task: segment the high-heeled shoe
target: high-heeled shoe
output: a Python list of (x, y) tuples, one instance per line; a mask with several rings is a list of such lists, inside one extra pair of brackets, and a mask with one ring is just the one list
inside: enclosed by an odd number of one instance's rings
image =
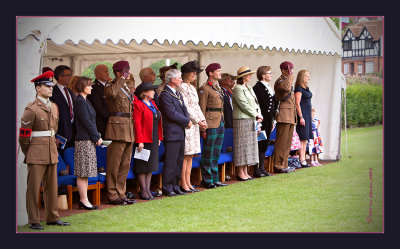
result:
[(192, 191), (189, 187), (189, 190), (186, 190), (182, 187), (180, 187), (182, 192), (188, 193), (192, 193), (195, 191)]
[(194, 188), (188, 188), (193, 192), (198, 192), (200, 191)]
[(236, 177), (237, 180), (242, 181), (247, 181), (248, 179), (241, 178), (238, 174)]
[(150, 198), (148, 197), (144, 197), (140, 191), (139, 193), (139, 197), (143, 200), (150, 200)]
[(79, 209), (83, 208), (87, 210), (95, 210), (99, 208), (97, 206), (93, 206), (89, 207), (85, 205), (80, 201), (79, 204)]

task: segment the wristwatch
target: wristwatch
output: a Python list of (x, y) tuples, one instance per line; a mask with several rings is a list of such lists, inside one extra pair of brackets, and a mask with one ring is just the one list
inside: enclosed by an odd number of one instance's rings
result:
[(299, 116), (300, 119), (304, 118), (302, 117), (304, 116)]

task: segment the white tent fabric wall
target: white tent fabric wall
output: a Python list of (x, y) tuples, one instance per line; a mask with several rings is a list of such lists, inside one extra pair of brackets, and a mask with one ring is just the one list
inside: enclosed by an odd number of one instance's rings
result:
[[(30, 81), (37, 76), (40, 70), (39, 62), (40, 60), (40, 55), (39, 51), (41, 42), (36, 40), (31, 35), (25, 39), (17, 42), (17, 68), (18, 66), (17, 75), (18, 84), (17, 101), (17, 131), (19, 130), (21, 117), (26, 105), (30, 102), (34, 100), (36, 93), (34, 86)], [(28, 221), (25, 203), (25, 197), (27, 173), (27, 165), (23, 163), (24, 156), (17, 142), (17, 199), (18, 203), (17, 208), (17, 221), (18, 225), (25, 225)], [(18, 131), (15, 138), (18, 139)], [(31, 63), (32, 61), (37, 63)]]
[[(255, 70), (261, 65), (271, 65), (275, 73), (274, 80), (279, 76), (279, 64), (286, 59), (294, 63), (296, 72), (305, 68), (311, 72), (310, 88), (314, 95), (312, 101), (321, 119), (322, 133), (325, 145), (325, 159), (337, 159), (340, 137), (340, 96), (341, 76), (340, 63), (341, 45), (340, 32), (329, 18), (319, 17), (17, 17), (17, 110), (18, 130), (21, 115), (27, 103), (35, 99), (35, 91), (29, 81), (39, 74), (41, 65), (40, 45), (45, 38), (49, 37), (47, 49), (43, 59), (44, 66), (54, 67), (60, 64), (71, 65), (77, 76), (88, 66), (95, 62), (104, 61), (114, 62), (121, 59), (129, 60), (137, 85), (140, 81), (138, 74), (139, 70), (160, 59), (175, 58), (181, 63), (200, 58), (200, 63), (205, 66), (213, 62), (219, 62), (225, 71), (235, 75), (239, 67), (246, 65)], [(23, 154), (18, 149), (17, 174), (17, 224), (22, 225), (27, 223), (25, 208), (26, 167), (23, 163)], [(62, 64), (56, 61), (50, 62), (51, 57), (64, 58)], [(205, 82), (205, 73), (201, 73), (199, 84)], [(35, 40), (30, 34), (35, 34), (39, 41)], [(256, 81), (254, 76), (252, 84)]]

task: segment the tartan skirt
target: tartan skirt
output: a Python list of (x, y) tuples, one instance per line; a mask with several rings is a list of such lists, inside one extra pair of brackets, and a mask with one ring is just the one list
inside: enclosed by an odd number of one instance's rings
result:
[(254, 119), (233, 119), (233, 132), (234, 154), (234, 166), (249, 166), (254, 165), (259, 163), (258, 141), (257, 138), (257, 131), (254, 130)]

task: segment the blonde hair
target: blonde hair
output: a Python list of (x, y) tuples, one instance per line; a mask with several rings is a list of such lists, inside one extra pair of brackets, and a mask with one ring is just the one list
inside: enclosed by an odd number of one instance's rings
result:
[(308, 87), (308, 83), (304, 82), (304, 77), (306, 73), (308, 73), (310, 72), (306, 70), (302, 70), (298, 72), (297, 78), (295, 83), (295, 87), (299, 86), (305, 89)]
[(76, 94), (78, 94), (78, 92), (76, 88), (76, 84), (79, 78), (79, 76), (74, 76), (71, 80), (69, 85), (68, 88), (74, 92)]

